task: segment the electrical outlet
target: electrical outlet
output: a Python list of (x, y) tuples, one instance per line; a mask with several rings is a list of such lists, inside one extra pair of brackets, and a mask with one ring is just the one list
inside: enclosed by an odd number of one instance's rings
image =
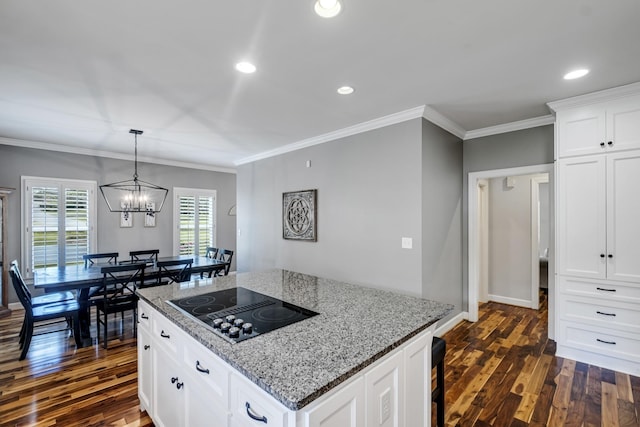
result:
[(381, 425), (385, 423), (390, 417), (391, 413), (391, 391), (388, 387), (380, 396), (380, 405), (379, 403), (380, 411), (380, 420), (379, 424)]
[(412, 249), (412, 238), (408, 237), (402, 237), (401, 243), (401, 247), (404, 249)]

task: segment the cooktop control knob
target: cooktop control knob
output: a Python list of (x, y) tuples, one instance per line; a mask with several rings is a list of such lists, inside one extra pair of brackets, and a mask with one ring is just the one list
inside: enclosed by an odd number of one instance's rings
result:
[(213, 320), (213, 327), (216, 328), (220, 328), (221, 324), (224, 323), (224, 320), (219, 318), (217, 318)]
[(225, 321), (228, 323), (234, 324), (233, 323), (236, 318), (234, 315), (228, 315), (225, 317)]
[(243, 333), (248, 334), (252, 333), (252, 324), (250, 323), (244, 323), (242, 326)]
[(232, 326), (230, 323), (226, 322), (225, 322), (220, 325), (221, 332), (226, 333), (229, 331)]
[(235, 338), (239, 337), (240, 329), (240, 328), (234, 326), (230, 328), (228, 332), (230, 338)]
[(244, 321), (243, 319), (238, 318), (233, 321), (233, 325), (237, 327), (241, 327), (243, 325)]

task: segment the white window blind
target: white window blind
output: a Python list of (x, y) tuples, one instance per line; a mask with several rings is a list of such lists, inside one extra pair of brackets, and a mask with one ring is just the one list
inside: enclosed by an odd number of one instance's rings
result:
[(177, 249), (177, 253), (181, 255), (205, 255), (207, 246), (215, 246), (215, 222), (216, 190), (209, 190), (178, 188), (174, 188), (174, 192), (176, 199), (175, 205), (178, 209), (174, 211), (174, 227), (176, 231), (174, 235), (174, 245)]
[(66, 180), (43, 178), (23, 177), (23, 217), (24, 231), (23, 264), (27, 276), (31, 277), (34, 269), (65, 265), (83, 264), (82, 255), (95, 251), (96, 244), (95, 221), (96, 216), (95, 207), (96, 182), (90, 181)]

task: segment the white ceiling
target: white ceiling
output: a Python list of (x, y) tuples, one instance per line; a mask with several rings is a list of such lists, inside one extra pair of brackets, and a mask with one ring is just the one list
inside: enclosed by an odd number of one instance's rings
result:
[[(52, 144), (63, 150), (132, 158), (134, 138), (127, 132), (131, 127), (146, 131), (139, 139), (139, 159), (223, 170), (258, 155), (423, 105), (454, 123), (462, 132), (549, 115), (546, 102), (640, 81), (640, 0), (343, 0), (343, 11), (337, 18), (323, 19), (313, 13), (313, 0), (12, 0), (1, 0), (0, 5), (0, 143), (45, 147)], [(562, 74), (577, 67), (590, 67), (591, 73), (581, 80), (563, 81)], [(234, 70), (235, 63), (246, 58), (258, 66), (256, 74), (244, 75)], [(351, 96), (339, 96), (335, 90), (346, 83), (357, 89)]]

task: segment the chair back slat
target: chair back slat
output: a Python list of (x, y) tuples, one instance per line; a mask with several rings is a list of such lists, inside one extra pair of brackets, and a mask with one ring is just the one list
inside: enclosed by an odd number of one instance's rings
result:
[(220, 260), (228, 263), (229, 264), (225, 266), (225, 275), (228, 275), (229, 273), (231, 263), (234, 253), (234, 251), (225, 249), (219, 249), (218, 252), (218, 259)]
[(159, 249), (154, 249), (150, 250), (143, 250), (131, 251), (129, 252), (131, 264), (132, 263), (144, 261), (142, 262), (156, 262), (158, 259)]
[(117, 264), (117, 259), (120, 253), (116, 252), (110, 252), (108, 253), (99, 253), (87, 254), (83, 255), (84, 267), (87, 268), (95, 264), (99, 260), (106, 260), (105, 263), (110, 264)]
[(205, 257), (215, 259), (217, 259), (219, 249), (215, 247), (207, 247), (206, 250)]
[[(182, 282), (189, 281), (191, 277), (191, 270), (193, 262), (193, 257), (188, 259), (176, 260), (162, 261), (158, 261), (157, 266), (159, 270), (158, 273), (158, 283), (160, 283), (162, 277), (169, 277), (172, 282)], [(180, 268), (172, 268), (170, 267), (182, 267)]]
[(19, 264), (17, 260), (13, 260), (10, 264), (10, 267), (15, 267), (15, 272), (19, 278), (23, 285), (25, 293), (27, 294), (29, 300), (33, 299), (32, 298), (32, 295), (28, 288), (25, 284), (24, 279), (19, 268)]
[(24, 308), (26, 313), (31, 313), (32, 309), (31, 298), (30, 293), (19, 272), (16, 265), (11, 265), (9, 271), (10, 275), (14, 288), (15, 292)]

